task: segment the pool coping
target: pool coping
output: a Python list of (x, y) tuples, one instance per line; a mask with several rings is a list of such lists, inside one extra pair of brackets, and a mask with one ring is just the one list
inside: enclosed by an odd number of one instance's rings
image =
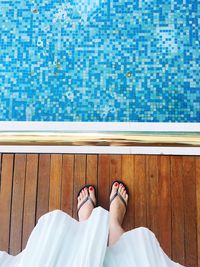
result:
[[(85, 153), (100, 154), (104, 153), (111, 154), (162, 154), (185, 155), (200, 155), (200, 123), (142, 123), (98, 122), (16, 122), (0, 122), (0, 152), (7, 153)], [(76, 136), (75, 140), (71, 141), (72, 136)], [(11, 138), (4, 142), (8, 136)], [(183, 138), (190, 140), (188, 143)], [(162, 136), (163, 140), (166, 141), (160, 141)], [(91, 140), (92, 135), (92, 142), (86, 142)], [(83, 140), (83, 135), (85, 139)]]
[(17, 121), (10, 121), (8, 122), (0, 121), (0, 131), (39, 131), (37, 130), (44, 131), (66, 131), (70, 130), (73, 131), (77, 130), (77, 131), (81, 130), (94, 131), (124, 131), (151, 131), (152, 129), (155, 131), (172, 131), (193, 132), (200, 132), (200, 123), (170, 123), (166, 122), (162, 123), (158, 122), (139, 122), (141, 123), (133, 122), (35, 122), (29, 121), (25, 122)]

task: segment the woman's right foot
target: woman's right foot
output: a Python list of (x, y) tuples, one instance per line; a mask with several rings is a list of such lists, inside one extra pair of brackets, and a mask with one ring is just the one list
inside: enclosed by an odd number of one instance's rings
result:
[[(128, 199), (128, 195), (124, 186), (122, 183), (115, 182), (112, 187), (112, 190), (110, 196), (110, 201), (116, 193), (117, 191), (120, 196), (117, 195), (112, 201), (110, 205), (110, 225), (115, 225), (117, 224), (121, 226), (123, 222), (124, 216), (126, 212), (126, 209), (125, 202), (127, 206)], [(120, 197), (121, 195), (122, 199)], [(124, 203), (123, 201), (124, 199)]]
[[(78, 202), (77, 206), (78, 212), (78, 218), (80, 222), (83, 221), (87, 220), (91, 214), (94, 208), (95, 205), (96, 207), (96, 200), (95, 191), (93, 186), (83, 188), (80, 193), (78, 197)], [(85, 203), (83, 202), (86, 201)]]

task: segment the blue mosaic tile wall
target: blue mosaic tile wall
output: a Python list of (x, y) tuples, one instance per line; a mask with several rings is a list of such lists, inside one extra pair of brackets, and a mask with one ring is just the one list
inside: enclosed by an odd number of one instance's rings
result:
[(0, 121), (87, 121), (150, 122), (200, 122), (200, 90), (198, 21), (198, 0), (67, 0), (39, 0), (35, 1), (21, 0), (10, 1), (6, 0), (0, 0)]

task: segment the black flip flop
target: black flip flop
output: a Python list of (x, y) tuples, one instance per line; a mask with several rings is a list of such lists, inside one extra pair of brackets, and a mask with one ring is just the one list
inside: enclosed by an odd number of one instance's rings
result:
[[(126, 210), (127, 208), (127, 204), (125, 200), (123, 198), (118, 192), (118, 190), (113, 196), (110, 201), (110, 206), (112, 202), (118, 195), (120, 199), (125, 206)], [(126, 193), (129, 195), (127, 186), (121, 181), (117, 180), (116, 180), (112, 183), (110, 193), (111, 195), (112, 188), (115, 182), (116, 184), (116, 181), (119, 185), (121, 183), (125, 188), (126, 189)]]
[[(78, 214), (78, 213), (82, 206), (89, 200), (90, 200), (90, 201), (94, 207), (95, 209), (96, 205), (90, 196), (88, 195), (86, 199), (80, 204), (77, 210), (77, 216)], [(94, 188), (95, 194), (96, 197), (96, 190), (95, 186), (91, 185), (86, 185), (82, 187), (79, 191), (77, 195), (77, 199), (78, 197), (79, 196), (81, 191), (85, 188), (88, 188), (88, 190), (90, 186)]]

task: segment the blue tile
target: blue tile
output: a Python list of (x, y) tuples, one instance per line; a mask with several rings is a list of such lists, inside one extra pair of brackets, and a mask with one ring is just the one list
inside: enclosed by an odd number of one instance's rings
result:
[(199, 65), (198, 15), (197, 2), (175, 0), (159, 1), (102, 0), (38, 1), (19, 0), (15, 1), (1, 1), (0, 6), (0, 70), (0, 120), (11, 121), (97, 121), (170, 122), (200, 122), (200, 76), (198, 71)]

